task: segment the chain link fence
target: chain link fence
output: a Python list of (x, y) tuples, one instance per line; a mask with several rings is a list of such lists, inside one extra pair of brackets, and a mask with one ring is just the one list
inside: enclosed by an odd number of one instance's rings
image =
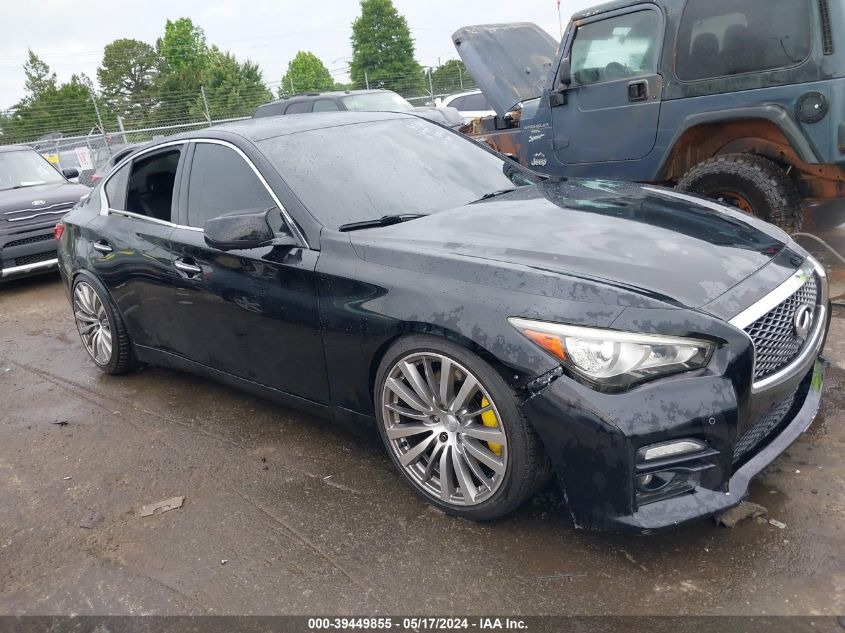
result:
[[(147, 142), (178, 133), (249, 118), (257, 106), (274, 99), (302, 94), (293, 82), (285, 83), (275, 82), (235, 94), (220, 95), (204, 88), (169, 94), (152, 104), (110, 103), (92, 90), (90, 101), (42, 112), (37, 120), (29, 120), (14, 110), (0, 111), (0, 145), (17, 144), (29, 146), (41, 154), (58, 169), (78, 169), (80, 183), (91, 185), (93, 173), (105, 166), (115, 153), (128, 146)], [(428, 69), (420, 75), (409, 77), (381, 77), (376, 80), (364, 79), (368, 89), (393, 89), (417, 107), (438, 105), (441, 99), (451, 94), (475, 89), (475, 84), (467, 73), (457, 70), (453, 76), (433, 73)], [(335, 88), (344, 89), (339, 83)]]

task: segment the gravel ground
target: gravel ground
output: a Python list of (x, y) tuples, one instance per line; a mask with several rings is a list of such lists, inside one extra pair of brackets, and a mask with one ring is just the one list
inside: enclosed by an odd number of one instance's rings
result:
[[(837, 311), (826, 352), (830, 362), (821, 414), (808, 432), (755, 482), (749, 499), (768, 508), (768, 516), (787, 525), (781, 529), (760, 518), (726, 530), (708, 520), (659, 536), (633, 537), (573, 530), (552, 486), (511, 517), (483, 526), (449, 518), (420, 501), (401, 480), (378, 443), (352, 436), (328, 423), (192, 376), (153, 368), (118, 378), (99, 374), (83, 352), (57, 275), (9, 283), (0, 294), (0, 614), (455, 614), (845, 614), (845, 464), (842, 457), (845, 446), (845, 311)], [(185, 496), (184, 507), (156, 516), (140, 518), (141, 506), (177, 495)]]

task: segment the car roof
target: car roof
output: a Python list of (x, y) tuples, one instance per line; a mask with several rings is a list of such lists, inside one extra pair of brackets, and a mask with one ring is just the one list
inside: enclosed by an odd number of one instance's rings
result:
[(473, 95), (478, 94), (482, 94), (482, 92), (479, 88), (475, 90), (467, 91), (456, 93), (451, 94), (444, 98), (444, 102), (446, 99), (451, 100), (460, 97)]
[(655, 4), (665, 9), (681, 8), (686, 4), (687, 0), (613, 0), (605, 3), (595, 5), (587, 9), (579, 11), (572, 15), (572, 20), (577, 21), (597, 14), (638, 5), (643, 4)]
[(0, 148), (0, 152), (4, 152), (27, 151), (34, 151), (31, 147), (20, 145), (2, 145)]
[(383, 89), (363, 89), (359, 90), (330, 91), (299, 93), (301, 94), (286, 96), (261, 105), (267, 105), (290, 102), (297, 100), (304, 100), (331, 97), (339, 97), (390, 92), (393, 92)]
[(344, 112), (305, 113), (282, 116), (247, 119), (171, 136), (167, 140), (175, 140), (208, 137), (210, 132), (226, 132), (236, 134), (251, 141), (258, 141), (295, 133), (341, 126), (408, 118), (420, 119), (420, 117), (412, 113), (394, 112)]

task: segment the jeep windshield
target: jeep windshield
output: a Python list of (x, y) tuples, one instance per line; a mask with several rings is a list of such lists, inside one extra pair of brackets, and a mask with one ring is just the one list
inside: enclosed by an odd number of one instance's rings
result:
[(41, 156), (35, 152), (30, 150), (0, 152), (0, 191), (40, 185), (65, 182), (63, 176)]
[(378, 92), (374, 93), (369, 93), (357, 94), (341, 97), (341, 100), (348, 111), (411, 111), (415, 108), (400, 95), (390, 92)]

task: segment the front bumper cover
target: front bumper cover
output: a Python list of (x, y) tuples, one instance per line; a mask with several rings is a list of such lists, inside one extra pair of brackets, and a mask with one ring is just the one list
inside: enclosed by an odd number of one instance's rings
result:
[[(618, 404), (632, 419), (643, 418), (625, 426), (614, 424), (599, 399), (592, 405), (585, 400), (591, 395), (563, 376), (522, 404), (522, 409), (541, 437), (552, 460), (570, 516), (576, 527), (648, 534), (710, 516), (738, 505), (747, 493), (750, 480), (775, 459), (809, 427), (818, 412), (825, 373), (825, 361), (818, 357), (813, 364), (770, 397), (779, 398), (790, 389), (798, 391), (799, 397), (781, 424), (743, 461), (732, 464), (736, 434), (725, 434), (726, 428), (735, 430), (740, 408), (730, 381), (722, 377), (703, 377), (677, 381), (626, 395)], [(718, 464), (694, 490), (675, 497), (636, 506), (634, 490), (634, 455), (645, 434), (634, 430), (648, 425), (648, 441), (698, 437), (719, 451)], [(659, 430), (654, 427), (655, 419), (661, 419)]]
[(56, 218), (48, 224), (43, 223), (38, 226), (20, 227), (13, 232), (5, 233), (0, 233), (0, 279), (4, 280), (38, 274), (56, 269), (58, 263), (56, 242), (53, 237), (53, 228), (60, 219)]

